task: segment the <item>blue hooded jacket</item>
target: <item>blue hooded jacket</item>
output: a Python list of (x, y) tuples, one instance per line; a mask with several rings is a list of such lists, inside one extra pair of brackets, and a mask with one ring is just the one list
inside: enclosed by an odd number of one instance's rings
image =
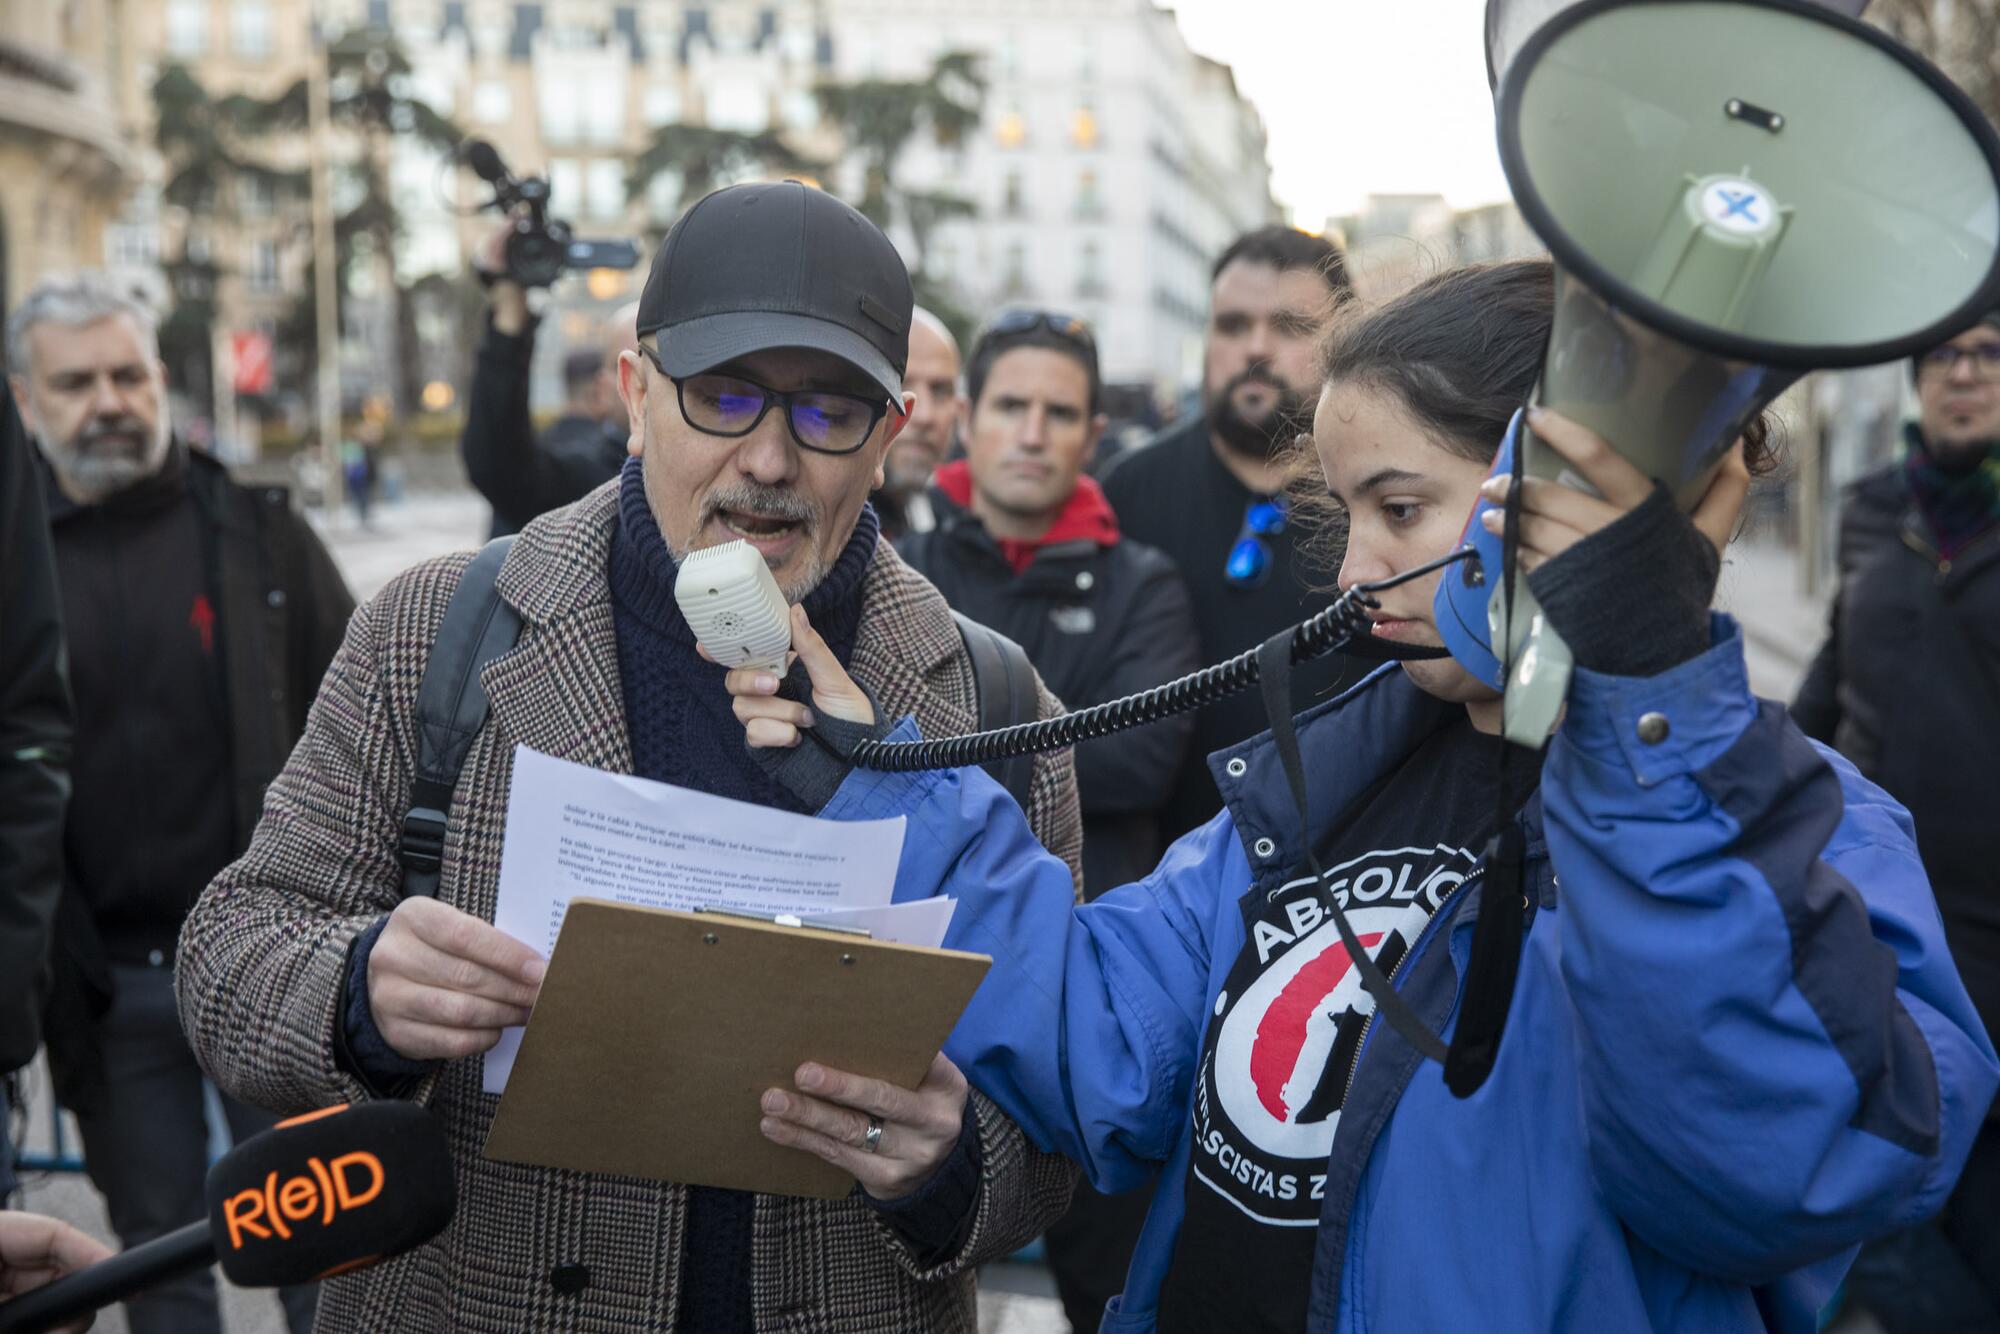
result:
[[(1650, 679), (1578, 673), (1528, 821), (1530, 919), (1507, 1032), (1492, 1077), (1464, 1101), (1385, 1023), (1370, 1024), (1327, 1162), (1310, 1297), (1310, 1331), (1563, 1330), (1808, 1331), (1863, 1239), (1918, 1222), (1942, 1207), (2000, 1081), (2000, 1067), (1953, 967), (1905, 810), (1749, 691), (1736, 625), (1718, 615), (1708, 652)], [(978, 770), (851, 774), (823, 813), (830, 818), (909, 817), (896, 899), (949, 893), (959, 900), (947, 945), (992, 955), (993, 968), (944, 1049), (1041, 1147), (1074, 1157), (1100, 1189), (1116, 1191), (1158, 1174), (1159, 1192), (1105, 1334), (1150, 1331), (1180, 1225), (1193, 1136), (1192, 1091), (1207, 1019), (1244, 939), (1243, 896), (1279, 887), (1302, 865), (1297, 815), (1267, 734), (1211, 758), (1227, 808), (1174, 845), (1149, 877), (1076, 907), (1066, 867), (1039, 847), (1006, 794)], [(1421, 693), (1393, 666), (1301, 718), (1298, 729), (1317, 840), (1453, 708)], [(1450, 1037), (1480, 898), (1477, 874), (1437, 911), (1394, 974), (1398, 989), (1430, 1025)], [(1638, 720), (1656, 712), (1668, 722), (1664, 739), (1643, 740)]]

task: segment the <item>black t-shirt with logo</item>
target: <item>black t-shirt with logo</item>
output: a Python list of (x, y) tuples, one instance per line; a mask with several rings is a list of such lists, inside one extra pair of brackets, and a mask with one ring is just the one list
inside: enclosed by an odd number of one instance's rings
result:
[(1186, 1213), (1159, 1303), (1160, 1334), (1294, 1334), (1304, 1328), (1327, 1163), (1366, 1022), (1375, 1007), (1338, 935), (1329, 907), (1336, 895), (1359, 941), (1391, 976), (1436, 911), (1472, 872), (1478, 844), (1495, 817), (1498, 741), (1475, 732), (1461, 710), (1452, 716), (1355, 808), (1320, 854), (1327, 878), (1316, 884), (1309, 873), (1266, 894), (1244, 897), (1245, 944), (1213, 1008), (1193, 1091), (1194, 1146), (1186, 1189)]

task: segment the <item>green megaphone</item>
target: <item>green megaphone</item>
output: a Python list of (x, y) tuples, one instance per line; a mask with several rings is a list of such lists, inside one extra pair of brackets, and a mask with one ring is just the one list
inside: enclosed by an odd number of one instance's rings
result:
[[(1944, 341), (2000, 302), (2000, 138), (1972, 102), (1930, 63), (1834, 6), (1799, 0), (1534, 0), (1488, 9), (1489, 61), (1496, 79), (1499, 155), (1523, 217), (1550, 248), (1558, 269), (1555, 321), (1536, 401), (1592, 429), (1691, 507), (1746, 424), (1805, 370), (1889, 362)], [(1462, 624), (1486, 622), (1488, 647), (1508, 670), (1504, 730), (1519, 744), (1542, 745), (1567, 693), (1570, 657), (1519, 579), (1509, 620), (1496, 571), (1461, 568), (1439, 590)], [(1551, 449), (1522, 431), (1524, 471), (1586, 487)], [(1483, 600), (1485, 616), (1467, 615), (1469, 599)], [(1513, 643), (1493, 627), (1513, 625)]]

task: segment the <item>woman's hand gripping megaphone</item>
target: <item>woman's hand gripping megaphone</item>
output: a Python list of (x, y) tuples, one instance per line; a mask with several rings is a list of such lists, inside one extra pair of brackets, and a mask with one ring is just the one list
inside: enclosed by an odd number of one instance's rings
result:
[[(1597, 496), (1563, 483), (1524, 477), (1519, 516), (1519, 569), (1527, 575), (1640, 508), (1655, 495), (1656, 484), (1598, 434), (1550, 410), (1531, 408), (1527, 420), (1537, 438), (1561, 455), (1573, 471), (1597, 491)], [(1740, 441), (1725, 457), (1709, 487), (1687, 521), (1721, 553), (1733, 533), (1749, 490), (1750, 476)], [(1481, 485), (1481, 494), (1496, 506), (1504, 505), (1512, 478), (1498, 474)], [(1496, 507), (1483, 513), (1481, 522), (1489, 532), (1500, 533), (1505, 511)]]
[[(1648, 477), (1598, 434), (1554, 412), (1535, 410), (1528, 421), (1537, 439), (1555, 450), (1579, 485), (1525, 477), (1520, 497), (1518, 561), (1527, 589), (1578, 666), (1609, 676), (1648, 677), (1699, 654), (1710, 645), (1709, 616), (1723, 549), (1735, 530), (1751, 481), (1740, 440), (1726, 455), (1692, 513), (1681, 513), (1667, 488)], [(1502, 471), (1481, 485), (1481, 497), (1494, 506), (1480, 515), (1485, 531), (1498, 534), (1512, 479)], [(1516, 729), (1525, 734), (1545, 731), (1536, 721)]]

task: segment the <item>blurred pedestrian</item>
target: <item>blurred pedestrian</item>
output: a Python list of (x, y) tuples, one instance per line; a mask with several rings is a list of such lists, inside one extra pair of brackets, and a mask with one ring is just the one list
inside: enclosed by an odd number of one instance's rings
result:
[(371, 526), (372, 508), (379, 489), (384, 449), (384, 428), (380, 420), (366, 419), (358, 427), (354, 438), (346, 442), (343, 448), (343, 478), (348, 499), (355, 509), (358, 523), (365, 528)]
[(486, 326), (476, 355), (460, 449), (470, 482), (492, 505), (492, 536), (517, 532), (536, 516), (575, 501), (617, 474), (628, 454), (629, 430), (614, 382), (618, 355), (636, 348), (636, 304), (623, 305), (606, 320), (592, 344), (572, 349), (562, 366), (566, 400), (561, 414), (537, 440), (531, 415), (529, 385), (539, 320), (529, 309), (526, 290), (505, 269), (505, 241), (514, 229), (508, 222), (486, 238), (475, 255), (472, 267), (489, 291)]
[[(89, 1172), (125, 1245), (138, 1245), (203, 1216), (207, 1142), (202, 1075), (181, 1032), (172, 998), (176, 937), (197, 894), (246, 844), (268, 784), (285, 760), (354, 605), (336, 569), (283, 490), (239, 486), (218, 463), (175, 438), (167, 413), (165, 377), (151, 313), (96, 274), (38, 284), (7, 322), (9, 381), (48, 471), (46, 488), (76, 715), (54, 992), (44, 1024), (58, 1095), (79, 1116)], [(206, 1272), (155, 1288), (127, 1305), (134, 1334), (218, 1330), (217, 1294)], [(239, 1138), (272, 1125), (272, 1115), (225, 1098), (231, 1132)], [(311, 1323), (312, 1288), (282, 1294), (294, 1334)]]
[(884, 481), (869, 497), (880, 519), (883, 536), (894, 543), (908, 533), (924, 533), (937, 523), (927, 492), (934, 473), (950, 454), (961, 407), (959, 347), (949, 328), (929, 311), (917, 306), (913, 311), (905, 389), (913, 398), (907, 425), (892, 444), (884, 466)]
[[(1350, 291), (1340, 253), (1331, 241), (1277, 225), (1239, 236), (1213, 265), (1202, 392), (1203, 412), (1117, 460), (1103, 475), (1104, 490), (1127, 537), (1163, 550), (1177, 563), (1191, 596), (1203, 663), (1220, 661), (1313, 614), (1327, 600), (1312, 587), (1327, 582), (1331, 571), (1309, 571), (1300, 557), (1297, 530), (1286, 517), (1284, 453), (1308, 424), (1317, 386), (1312, 351), (1336, 300)], [(1206, 764), (1209, 754), (1263, 731), (1266, 725), (1259, 696), (1252, 690), (1211, 705), (1199, 712), (1194, 738), (1162, 822), (1170, 840), (1204, 822), (1221, 808), (1221, 798)], [(1342, 659), (1300, 665), (1293, 683), (1295, 708), (1327, 698), (1342, 678)]]
[[(930, 498), (939, 522), (933, 531), (904, 537), (898, 553), (938, 588), (952, 608), (1018, 641), (1050, 689), (1073, 711), (1148, 689), (1197, 667), (1197, 638), (1186, 590), (1174, 565), (1162, 552), (1126, 538), (1097, 484), (1082, 472), (1105, 431), (1098, 352), (1091, 330), (1073, 316), (1013, 309), (990, 320), (972, 348), (962, 435), (967, 456), (938, 469)], [(1194, 717), (1184, 715), (1083, 743), (1074, 750), (1082, 820), (1085, 898), (1144, 876), (1165, 848), (1158, 815), (1175, 787)], [(1147, 1188), (1109, 1197), (1082, 1186), (1068, 1214), (1046, 1234), (1049, 1259), (1070, 1325), (1079, 1334), (1095, 1334), (1108, 1301), (1120, 1291), (1152, 1194)]]
[[(1914, 360), (1919, 415), (1906, 429), (1904, 458), (1853, 483), (1843, 512), (1839, 540), (1840, 579), (1829, 634), (1793, 704), (1801, 728), (1836, 747), (1908, 808), (1954, 958), (1988, 1033), (2000, 1033), (2000, 821), (1989, 781), (2000, 769), (2000, 311)], [(2000, 1328), (2000, 1104), (1995, 1104), (1957, 1187), (1939, 1218), (1865, 1248), (1849, 1279), (1849, 1292), (1895, 1334)]]
[(71, 720), (53, 555), (41, 482), (9, 388), (0, 383), (0, 628), (0, 836), (0, 1208), (16, 1188), (8, 1132), (11, 1074), (29, 1063), (40, 1046), (42, 1013), (50, 982), (50, 948), (62, 886), (61, 848)]

